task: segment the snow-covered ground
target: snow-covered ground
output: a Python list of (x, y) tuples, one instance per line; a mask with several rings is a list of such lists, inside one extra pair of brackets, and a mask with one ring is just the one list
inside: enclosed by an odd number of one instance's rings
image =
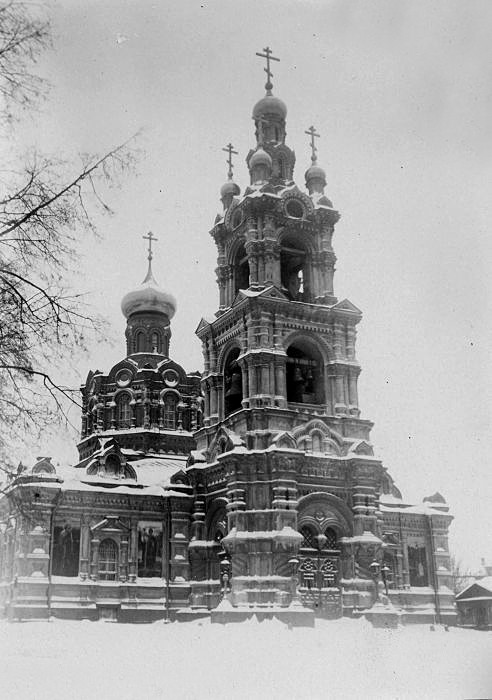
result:
[(61, 621), (48, 622), (0, 623), (0, 697), (5, 700), (127, 700), (235, 698), (262, 699), (390, 698), (396, 700), (407, 698), (492, 698), (492, 633), (458, 629), (430, 631), (429, 626), (415, 626), (392, 630), (373, 629), (367, 622), (343, 619), (335, 622), (319, 621), (314, 629), (300, 628), (292, 630), (275, 621), (234, 624), (225, 627), (204, 622), (140, 625)]

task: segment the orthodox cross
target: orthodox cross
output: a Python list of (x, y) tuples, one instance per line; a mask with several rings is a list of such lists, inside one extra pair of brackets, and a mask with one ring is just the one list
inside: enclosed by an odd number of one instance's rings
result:
[(316, 152), (317, 154), (317, 149), (315, 145), (315, 138), (320, 138), (320, 135), (316, 131), (313, 125), (308, 130), (304, 132), (306, 134), (311, 137), (311, 149), (312, 151), (311, 158), (313, 165), (317, 160)]
[(256, 55), (262, 58), (266, 59), (267, 66), (263, 69), (267, 74), (267, 83), (265, 84), (265, 88), (267, 91), (271, 91), (273, 87), (271, 80), (273, 74), (270, 69), (270, 61), (275, 61), (279, 62), (281, 60), (272, 55), (272, 51), (268, 46), (263, 49), (264, 53), (256, 52)]
[(146, 235), (142, 236), (143, 239), (148, 240), (148, 256), (149, 264), (152, 259), (153, 255), (152, 254), (152, 242), (159, 240), (155, 237), (154, 237), (152, 232), (150, 232)]
[(234, 146), (230, 143), (224, 148), (222, 148), (223, 151), (228, 153), (228, 158), (226, 162), (228, 165), (228, 175), (229, 179), (232, 179), (233, 174), (232, 169), (233, 171), (232, 155), (238, 155), (238, 152), (234, 150)]

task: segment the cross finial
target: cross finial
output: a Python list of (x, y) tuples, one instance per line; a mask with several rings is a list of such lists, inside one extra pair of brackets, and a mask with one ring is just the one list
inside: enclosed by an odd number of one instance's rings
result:
[(308, 130), (304, 132), (306, 134), (311, 137), (311, 151), (312, 149), (311, 160), (314, 165), (317, 160), (317, 155), (316, 157), (317, 149), (315, 143), (315, 138), (320, 138), (320, 135), (316, 131), (313, 125)]
[(273, 74), (270, 69), (270, 61), (275, 61), (279, 62), (281, 60), (272, 55), (272, 51), (268, 46), (263, 49), (264, 53), (256, 52), (256, 55), (262, 58), (266, 58), (266, 68), (263, 68), (267, 75), (267, 83), (265, 84), (265, 88), (269, 94), (273, 87), (271, 80)]
[(142, 236), (143, 239), (148, 240), (148, 259), (149, 263), (150, 263), (153, 257), (152, 250), (152, 242), (159, 240), (155, 237), (154, 237), (152, 232), (150, 232), (146, 235)]
[(236, 151), (231, 143), (230, 143), (224, 148), (222, 148), (223, 151), (228, 153), (228, 158), (226, 162), (228, 165), (228, 179), (232, 179), (233, 174), (233, 170), (232, 155), (238, 155), (238, 152)]

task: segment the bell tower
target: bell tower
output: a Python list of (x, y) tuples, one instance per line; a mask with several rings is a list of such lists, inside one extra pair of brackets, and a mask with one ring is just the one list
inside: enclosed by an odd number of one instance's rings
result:
[[(196, 434), (198, 450), (191, 460), (191, 473), (201, 465), (196, 477), (205, 491), (213, 471), (214, 495), (209, 496), (204, 508), (216, 509), (215, 499), (221, 488), (227, 520), (227, 532), (221, 541), (230, 562), (231, 601), (234, 607), (249, 604), (282, 605), (291, 600), (292, 563), (304, 542), (299, 530), (302, 518), (315, 520), (311, 511), (327, 515), (318, 542), (329, 540), (336, 550), (338, 577), (353, 574), (354, 553), (340, 543), (357, 535), (366, 537), (367, 542), (379, 543), (376, 493), (385, 470), (373, 456), (368, 436), (373, 423), (360, 418), (357, 385), (360, 368), (355, 355), (356, 328), (362, 313), (349, 300), (337, 301), (333, 285), (336, 257), (331, 243), (339, 214), (325, 193), (326, 175), (318, 163), (315, 141), (319, 136), (313, 126), (305, 132), (310, 138), (311, 163), (305, 173), (306, 191), (294, 183), (295, 154), (286, 141), (287, 105), (273, 94), (271, 61), (278, 61), (269, 48), (256, 55), (266, 59), (266, 93), (253, 108), (256, 146), (246, 156), (251, 181), (243, 193), (233, 179), (233, 146), (228, 144), (228, 180), (221, 190), (222, 212), (217, 215), (211, 234), (217, 247), (217, 277), (220, 304), (213, 320), (203, 318), (196, 331), (203, 345), (204, 365), (202, 384), (205, 405), (203, 426)], [(360, 476), (356, 465), (371, 460), (371, 478)], [(362, 559), (369, 557), (362, 547), (356, 550)]]

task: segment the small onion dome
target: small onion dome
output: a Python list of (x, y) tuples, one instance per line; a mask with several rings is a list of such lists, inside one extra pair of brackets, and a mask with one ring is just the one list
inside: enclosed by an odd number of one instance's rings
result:
[(238, 196), (240, 193), (240, 189), (238, 185), (230, 178), (221, 188), (220, 192), (221, 198)]
[(273, 163), (271, 158), (269, 154), (260, 146), (259, 146), (252, 156), (249, 163), (249, 168), (252, 169), (259, 166), (265, 166), (268, 168), (272, 168)]
[(261, 116), (267, 114), (273, 114), (277, 115), (283, 119), (285, 119), (287, 114), (287, 108), (284, 102), (271, 94), (268, 94), (257, 102), (253, 109), (253, 118), (257, 119)]
[(324, 169), (314, 163), (306, 170), (305, 177), (306, 185), (310, 193), (317, 192), (322, 193), (323, 189), (326, 185), (326, 175)]
[(153, 276), (151, 266), (149, 263), (149, 270), (142, 284), (137, 288), (127, 293), (123, 298), (121, 304), (123, 315), (127, 318), (131, 315), (138, 312), (156, 312), (164, 314), (170, 319), (174, 316), (177, 308), (177, 303), (174, 297), (169, 293), (161, 289)]

